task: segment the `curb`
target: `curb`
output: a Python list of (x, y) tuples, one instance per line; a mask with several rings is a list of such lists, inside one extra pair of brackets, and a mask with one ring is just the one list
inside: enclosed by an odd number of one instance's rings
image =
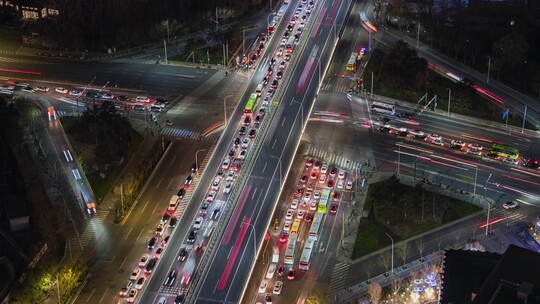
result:
[(147, 178), (145, 183), (143, 187), (140, 191), (137, 197), (126, 214), (123, 218), (118, 224), (120, 225), (124, 225), (133, 210), (138, 203), (140, 198), (145, 191), (147, 187), (157, 171), (157, 170), (161, 165), (163, 161), (166, 157), (171, 149), (173, 143), (171, 142), (156, 165), (152, 171), (152, 172), (148, 178)]

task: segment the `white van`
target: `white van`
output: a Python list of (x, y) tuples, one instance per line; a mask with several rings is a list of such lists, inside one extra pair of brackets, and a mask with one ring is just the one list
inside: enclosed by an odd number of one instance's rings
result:
[(174, 211), (176, 210), (179, 199), (179, 196), (175, 195), (172, 195), (170, 201), (168, 209), (170, 211)]
[(278, 263), (279, 261), (279, 256), (280, 256), (279, 252), (279, 248), (276, 246), (273, 248), (272, 263)]
[(261, 82), (256, 88), (255, 93), (259, 96), (260, 96), (263, 88), (263, 84)]

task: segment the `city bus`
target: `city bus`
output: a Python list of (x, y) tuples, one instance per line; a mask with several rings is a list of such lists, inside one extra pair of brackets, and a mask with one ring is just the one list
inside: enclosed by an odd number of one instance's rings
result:
[(313, 249), (314, 249), (315, 240), (311, 239), (308, 239), (305, 245), (300, 258), (299, 265), (299, 269), (301, 270), (308, 271), (310, 266), (310, 261)]
[(287, 5), (285, 4), (283, 4), (278, 11), (276, 15), (280, 17), (283, 16), (287, 8)]
[(258, 99), (258, 95), (256, 93), (252, 93), (249, 98), (246, 104), (244, 111), (246, 115), (251, 115), (254, 111), (257, 104)]
[(322, 223), (323, 215), (325, 214), (321, 213), (316, 213), (311, 224), (308, 237), (310, 239), (317, 240), (320, 227)]
[(375, 112), (380, 113), (392, 115), (395, 115), (396, 107), (397, 106), (389, 104), (378, 102), (372, 102), (371, 106), (371, 110)]
[(296, 246), (296, 242), (297, 240), (298, 234), (291, 234), (288, 240), (288, 244), (285, 253), (284, 263), (289, 265), (293, 265), (294, 263), (294, 258)]
[(346, 69), (348, 71), (356, 72), (356, 62), (358, 55), (358, 53), (357, 52), (353, 52), (350, 57), (347, 64)]
[(326, 213), (327, 211), (328, 200), (330, 195), (330, 189), (323, 189), (318, 205), (318, 210), (316, 210), (320, 213)]
[(301, 222), (301, 220), (299, 219), (295, 219), (293, 222), (293, 223), (290, 230), (290, 234), (297, 234), (300, 228)]
[(498, 144), (493, 144), (491, 148), (490, 154), (496, 155), (499, 157), (505, 158), (513, 160), (517, 160), (519, 156), (519, 151), (516, 149), (511, 147), (505, 146)]

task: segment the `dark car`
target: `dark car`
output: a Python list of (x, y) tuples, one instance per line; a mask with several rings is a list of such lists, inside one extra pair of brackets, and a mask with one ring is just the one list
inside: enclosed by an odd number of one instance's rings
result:
[(170, 214), (169, 213), (165, 213), (162, 217), (161, 222), (164, 223), (168, 222), (170, 218)]
[(152, 258), (152, 260), (151, 258), (147, 264), (145, 269), (146, 273), (151, 273), (156, 264), (158, 259), (156, 258)]
[(237, 137), (234, 142), (234, 144), (236, 147), (240, 145), (241, 141), (240, 138)]
[(256, 116), (255, 117), (255, 121), (253, 122), (257, 125), (260, 124), (260, 120), (261, 120), (259, 115), (258, 115)]
[(202, 210), (204, 210), (208, 209), (209, 205), (208, 203), (203, 203), (201, 207)]
[(128, 100), (128, 97), (125, 95), (120, 95), (116, 97), (116, 100), (123, 102)]
[(183, 188), (182, 188), (177, 192), (177, 196), (181, 199), (184, 197), (185, 193), (185, 189)]
[(522, 165), (523, 166), (529, 168), (538, 169), (540, 166), (540, 162), (538, 159), (530, 158), (523, 158)]
[(332, 204), (330, 207), (330, 213), (332, 214), (336, 214), (337, 212), (337, 208), (338, 208), (337, 204)]
[(283, 73), (283, 71), (279, 70), (281, 71), (278, 71), (276, 75), (277, 79), (282, 79)]
[(197, 234), (195, 230), (191, 230), (189, 235), (187, 239), (187, 243), (193, 244), (195, 242), (196, 238), (196, 234)]
[(289, 280), (294, 280), (295, 278), (295, 273), (294, 269), (290, 269), (288, 273), (287, 278)]
[(180, 294), (176, 296), (174, 302), (174, 304), (182, 304), (184, 302), (185, 296), (184, 294)]
[(390, 133), (391, 129), (386, 127), (380, 127), (377, 129), (379, 132), (386, 133)]
[(243, 125), (239, 130), (239, 135), (244, 135), (246, 131), (246, 129)]
[(251, 129), (249, 132), (248, 136), (251, 138), (255, 137), (256, 133), (256, 130), (255, 129)]
[(154, 248), (157, 241), (157, 238), (156, 237), (152, 237), (149, 241), (148, 243), (148, 247), (149, 249), (153, 249)]
[(188, 253), (187, 249), (185, 248), (181, 248), (179, 252), (178, 259), (178, 261), (182, 262), (186, 260)]
[(251, 118), (250, 117), (246, 117), (244, 120), (244, 124), (245, 126), (249, 126), (251, 122)]
[(175, 227), (177, 222), (177, 218), (176, 217), (172, 217), (169, 222), (169, 226), (171, 227)]

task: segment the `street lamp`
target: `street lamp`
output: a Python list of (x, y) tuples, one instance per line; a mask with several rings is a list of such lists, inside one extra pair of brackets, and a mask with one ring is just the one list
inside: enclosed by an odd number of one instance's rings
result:
[(390, 238), (391, 242), (391, 271), (393, 275), (394, 273), (394, 240), (389, 234), (385, 232), (386, 236), (388, 236)]
[(198, 157), (198, 153), (204, 151), (208, 150), (206, 149), (199, 149), (201, 150), (197, 150), (195, 154), (195, 159), (196, 173), (197, 177), (199, 174)]
[(234, 96), (232, 95), (229, 95), (225, 96), (223, 100), (224, 114), (224, 128), (226, 127), (227, 123), (226, 105), (226, 103), (227, 98)]

